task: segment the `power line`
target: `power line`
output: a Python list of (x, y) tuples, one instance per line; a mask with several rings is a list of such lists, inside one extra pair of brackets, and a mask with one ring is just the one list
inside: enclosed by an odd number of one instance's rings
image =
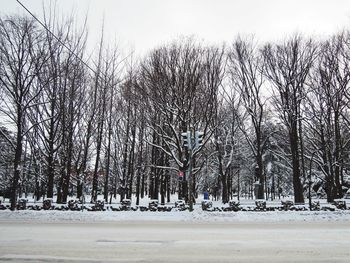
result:
[[(48, 32), (64, 47), (80, 61), (84, 65), (89, 69), (95, 74), (97, 78), (101, 77), (100, 75), (101, 73), (104, 77), (108, 79), (108, 77), (105, 73), (101, 72), (98, 73), (92, 68), (79, 56), (68, 46), (64, 43), (42, 22), (23, 4), (18, 0), (15, 0), (38, 22), (47, 32)], [(125, 61), (127, 59), (134, 53), (132, 52), (119, 61), (118, 65), (119, 65)], [(110, 85), (112, 87), (120, 82), (120, 80), (117, 80), (117, 82)]]
[(94, 73), (98, 76), (98, 73), (93, 69), (79, 56), (73, 51), (64, 43), (43, 23), (23, 4), (18, 0), (15, 0), (36, 20), (42, 27), (43, 27), (62, 45), (70, 52), (79, 60), (88, 68)]

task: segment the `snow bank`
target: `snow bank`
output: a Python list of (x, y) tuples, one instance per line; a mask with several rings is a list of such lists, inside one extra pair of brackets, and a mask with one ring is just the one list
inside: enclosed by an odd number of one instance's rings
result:
[(2, 221), (30, 221), (30, 220), (42, 222), (78, 221), (82, 222), (127, 221), (162, 221), (206, 222), (267, 222), (286, 222), (290, 221), (294, 222), (343, 221), (350, 221), (350, 210), (338, 211), (333, 212), (325, 211), (286, 211), (264, 212), (246, 212), (242, 211), (236, 212), (205, 212), (198, 207), (192, 212), (186, 211), (160, 212), (123, 211), (118, 212), (110, 211), (91, 212), (87, 211), (56, 211), (52, 210), (44, 211), (45, 210), (37, 211), (28, 210), (14, 211), (6, 210), (0, 211), (0, 225)]

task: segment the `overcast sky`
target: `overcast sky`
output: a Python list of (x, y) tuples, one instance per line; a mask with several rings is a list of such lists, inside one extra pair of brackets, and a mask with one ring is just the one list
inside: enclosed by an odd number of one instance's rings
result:
[[(58, 0), (59, 11), (63, 14), (69, 14), (73, 12), (78, 18), (78, 23), (82, 23), (82, 19), (87, 13), (89, 29), (89, 43), (90, 49), (98, 41), (101, 31), (102, 19), (105, 15), (105, 32), (107, 40), (111, 42), (115, 39), (125, 50), (129, 47), (135, 49), (137, 54), (143, 54), (153, 48), (183, 35), (194, 35), (199, 39), (210, 43), (231, 42), (239, 34), (249, 36), (253, 34), (259, 42), (272, 41), (279, 41), (291, 34), (299, 32), (309, 36), (324, 37), (346, 28), (350, 28), (350, 0), (175, 0)], [(0, 0), (0, 13), (5, 14), (24, 13), (23, 8), (14, 0)], [(43, 14), (42, 7), (43, 0), (20, 0), (23, 4), (41, 19)], [(44, 0), (47, 5), (49, 0)]]

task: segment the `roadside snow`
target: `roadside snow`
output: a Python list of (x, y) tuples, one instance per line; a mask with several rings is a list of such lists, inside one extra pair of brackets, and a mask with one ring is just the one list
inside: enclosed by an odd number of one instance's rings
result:
[(325, 211), (286, 211), (264, 212), (207, 212), (203, 211), (198, 207), (192, 212), (187, 211), (161, 212), (122, 211), (118, 212), (108, 211), (99, 212), (79, 211), (38, 211), (26, 210), (14, 211), (6, 210), (0, 211), (0, 225), (2, 221), (26, 221), (30, 220), (42, 222), (73, 221), (89, 222), (118, 221), (156, 221), (201, 222), (267, 222), (301, 222), (305, 221), (309, 222), (324, 221), (350, 221), (350, 210), (338, 211), (333, 212)]

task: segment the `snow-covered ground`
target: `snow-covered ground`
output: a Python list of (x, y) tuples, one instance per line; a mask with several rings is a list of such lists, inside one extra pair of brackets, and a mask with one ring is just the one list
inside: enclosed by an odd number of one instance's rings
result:
[(296, 222), (315, 222), (319, 221), (323, 222), (330, 221), (328, 222), (343, 221), (350, 222), (350, 210), (338, 211), (331, 212), (327, 211), (285, 211), (263, 212), (208, 212), (202, 211), (198, 206), (193, 212), (185, 211), (164, 212), (118, 211), (120, 212), (106, 211), (91, 212), (87, 211), (38, 211), (26, 210), (14, 211), (6, 210), (0, 211), (0, 222), (4, 220), (20, 220), (29, 221), (31, 220), (43, 222), (74, 221), (90, 222), (107, 221), (168, 221), (191, 222), (287, 222), (291, 221)]

